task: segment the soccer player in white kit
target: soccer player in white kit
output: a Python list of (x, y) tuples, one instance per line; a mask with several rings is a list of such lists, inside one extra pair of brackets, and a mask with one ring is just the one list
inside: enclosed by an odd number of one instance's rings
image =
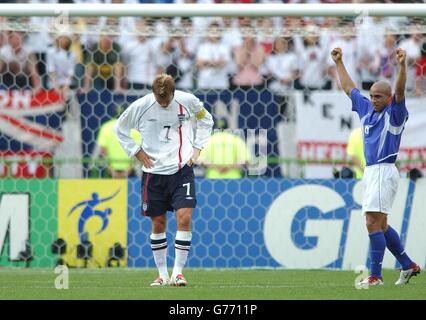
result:
[[(159, 277), (152, 282), (150, 286), (162, 286), (169, 285), (184, 286), (188, 284), (182, 273), (182, 269), (186, 263), (191, 243), (191, 226), (192, 212), (196, 205), (193, 165), (198, 158), (201, 150), (208, 140), (212, 132), (213, 122), (212, 117), (197, 97), (192, 94), (181, 91), (175, 89), (175, 82), (171, 76), (163, 74), (156, 77), (152, 85), (153, 92), (133, 102), (123, 113), (118, 120), (116, 131), (119, 141), (129, 156), (135, 156), (142, 164), (143, 175), (142, 180), (142, 211), (145, 216), (150, 216), (152, 223), (152, 233), (150, 237), (155, 263), (159, 271)], [(175, 258), (173, 271), (170, 279), (167, 268), (167, 241), (166, 237), (167, 211), (176, 211), (177, 231), (175, 239)], [(130, 129), (136, 129), (141, 133), (142, 145), (136, 145), (130, 134)], [(195, 139), (191, 119), (195, 118), (197, 125)]]
[(352, 101), (352, 111), (358, 112), (363, 130), (364, 154), (366, 161), (363, 182), (364, 186), (362, 210), (366, 217), (366, 225), (369, 233), (371, 250), (370, 276), (361, 283), (369, 286), (384, 285), (381, 272), (384, 253), (387, 247), (401, 264), (402, 268), (399, 279), (395, 284), (400, 285), (407, 284), (411, 277), (420, 273), (420, 267), (409, 258), (403, 247), (398, 234), (387, 222), (387, 217), (390, 213), (399, 183), (399, 173), (395, 166), (401, 139), (405, 124), (408, 119), (408, 113), (405, 103), (406, 61), (406, 52), (399, 48), (395, 50), (396, 61), (399, 67), (396, 83), (395, 92), (393, 96), (390, 84), (384, 81), (375, 82), (370, 89), (370, 100), (359, 92), (347, 71), (342, 60), (342, 49), (334, 48), (330, 54), (336, 65), (342, 88)]

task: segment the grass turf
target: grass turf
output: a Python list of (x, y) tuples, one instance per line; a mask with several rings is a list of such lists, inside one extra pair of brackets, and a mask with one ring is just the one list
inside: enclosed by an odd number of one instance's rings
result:
[(426, 276), (421, 274), (412, 278), (409, 284), (402, 287), (396, 287), (394, 283), (398, 277), (398, 270), (384, 270), (383, 274), (385, 285), (380, 287), (374, 287), (367, 289), (356, 289), (354, 285), (357, 274), (351, 271), (308, 270), (234, 269), (185, 269), (185, 275), (189, 283), (188, 287), (170, 287), (150, 288), (149, 283), (158, 275), (155, 269), (69, 269), (69, 290), (57, 290), (54, 286), (56, 275), (53, 269), (30, 269), (0, 268), (0, 299), (130, 299), (155, 300), (159, 299), (180, 300), (223, 300), (227, 299), (242, 300), (313, 299), (317, 300), (326, 299), (426, 299)]

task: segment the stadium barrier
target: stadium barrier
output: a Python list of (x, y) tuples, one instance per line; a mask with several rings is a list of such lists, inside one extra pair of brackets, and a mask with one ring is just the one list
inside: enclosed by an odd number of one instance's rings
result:
[[(254, 178), (237, 180), (196, 180), (198, 204), (193, 221), (193, 245), (189, 256), (188, 267), (205, 268), (272, 268), (276, 267), (310, 269), (353, 269), (360, 265), (368, 265), (368, 238), (361, 206), (362, 182), (355, 180), (338, 179), (322, 180), (298, 180)], [(140, 179), (118, 180), (46, 180), (2, 179), (0, 183), (1, 196), (0, 219), (0, 266), (24, 265), (22, 261), (29, 243), (33, 259), (27, 262), (32, 267), (53, 267), (59, 257), (51, 253), (51, 245), (59, 236), (68, 245), (61, 257), (71, 266), (104, 267), (111, 258), (121, 261), (120, 266), (137, 267), (155, 267), (149, 243), (150, 219), (141, 216)], [(402, 241), (411, 257), (423, 267), (426, 263), (426, 217), (424, 213), (426, 188), (426, 179), (411, 180), (402, 179), (388, 223), (400, 232)], [(176, 230), (174, 216), (169, 214), (168, 240), (169, 244), (169, 266), (174, 255), (173, 243)], [(386, 252), (383, 264), (385, 268), (399, 267), (392, 255)], [(91, 242), (93, 251), (85, 261), (80, 244)], [(117, 246), (125, 249), (123, 256), (115, 257), (111, 254)]]

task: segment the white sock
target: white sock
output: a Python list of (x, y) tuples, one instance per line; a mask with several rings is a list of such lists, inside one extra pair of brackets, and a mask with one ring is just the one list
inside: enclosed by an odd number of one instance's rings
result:
[(159, 272), (159, 276), (166, 280), (170, 278), (169, 277), (167, 267), (167, 242), (166, 233), (162, 233), (158, 234), (151, 234), (150, 237), (151, 243), (151, 247), (153, 252), (155, 263), (157, 267)]
[(186, 263), (188, 256), (191, 244), (192, 234), (190, 231), (177, 231), (175, 241), (175, 259), (173, 271), (172, 276), (174, 277), (179, 274), (182, 274), (182, 270)]

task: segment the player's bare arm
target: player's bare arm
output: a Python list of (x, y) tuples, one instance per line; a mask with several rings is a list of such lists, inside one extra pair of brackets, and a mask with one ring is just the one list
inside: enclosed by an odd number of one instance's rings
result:
[(153, 165), (152, 160), (156, 160), (150, 156), (141, 149), (135, 154), (135, 156), (140, 162), (144, 167), (149, 169), (152, 168)]
[(191, 158), (186, 165), (191, 166), (196, 163), (200, 155), (201, 150), (197, 148), (194, 147), (193, 152), (193, 154)]
[(397, 103), (401, 102), (404, 99), (405, 95), (406, 73), (406, 51), (400, 48), (396, 49), (396, 60), (398, 64), (399, 68), (399, 69), (396, 82), (395, 93), (395, 99)]
[(335, 48), (331, 51), (331, 55), (334, 62), (335, 62), (336, 68), (342, 88), (349, 97), (351, 97), (351, 92), (356, 86), (355, 84), (348, 73), (344, 65), (342, 57), (342, 49), (340, 48)]

